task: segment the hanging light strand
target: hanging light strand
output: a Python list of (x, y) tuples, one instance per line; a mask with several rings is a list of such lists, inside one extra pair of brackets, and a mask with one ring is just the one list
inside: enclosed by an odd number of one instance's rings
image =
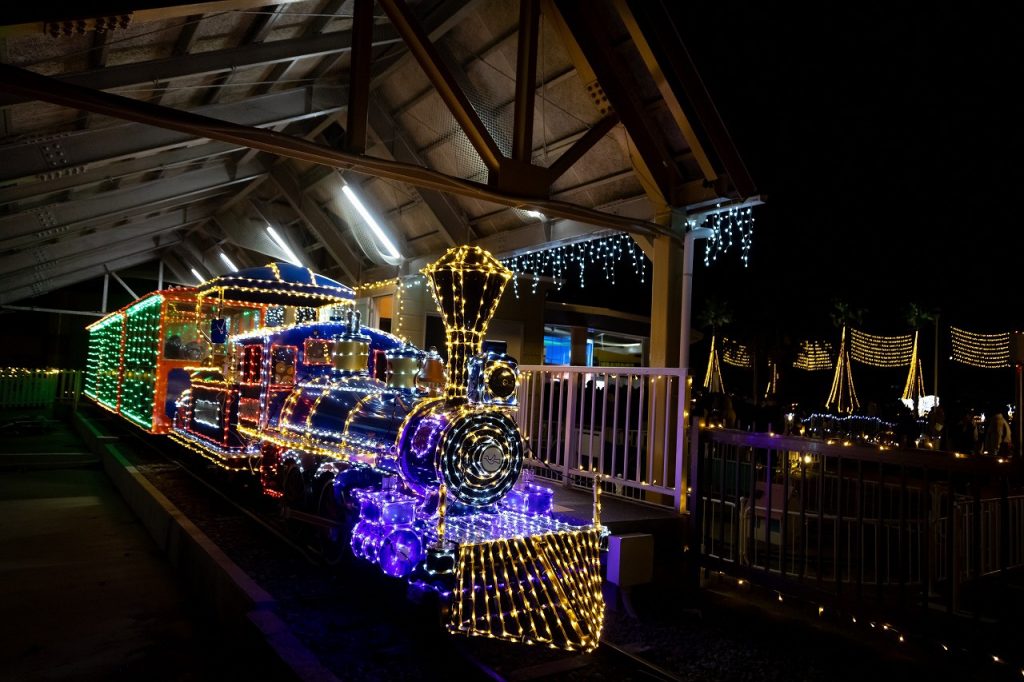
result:
[(850, 332), (850, 355), (851, 359), (870, 366), (882, 368), (892, 368), (905, 366), (911, 363), (911, 358), (914, 348), (913, 335), (881, 336), (868, 333), (851, 327)]
[(843, 326), (838, 356), (836, 362), (836, 368), (830, 393), (825, 405), (827, 409), (834, 409), (840, 413), (851, 414), (860, 407), (853, 381), (849, 353), (846, 341), (846, 334), (847, 328)]
[(793, 364), (794, 368), (809, 371), (818, 371), (831, 370), (833, 366), (832, 360), (833, 348), (831, 343), (823, 341), (804, 340), (799, 342), (797, 354)]
[(916, 331), (913, 337), (913, 347), (910, 362), (910, 368), (901, 399), (906, 400), (911, 400), (918, 399), (925, 395), (923, 377), (922, 364), (918, 354), (918, 334)]
[[(531, 277), (531, 292), (536, 293), (542, 276), (554, 278), (556, 287), (559, 291), (573, 273), (580, 289), (586, 288), (586, 273), (588, 266), (599, 265), (607, 281), (616, 286), (616, 268), (619, 263), (628, 259), (643, 285), (646, 279), (647, 263), (644, 254), (628, 234), (623, 233), (616, 235), (529, 253), (501, 260), (503, 264), (518, 275), (525, 275)], [(513, 277), (513, 293), (519, 298), (518, 277)]]
[(952, 359), (962, 364), (980, 368), (1001, 368), (1010, 366), (1010, 333), (981, 334), (968, 331), (954, 327), (950, 327), (952, 343)]
[(751, 368), (752, 364), (751, 355), (748, 347), (740, 342), (723, 337), (722, 342), (722, 361), (729, 365), (742, 368)]
[(743, 207), (730, 209), (710, 215), (700, 227), (707, 227), (712, 229), (712, 235), (707, 238), (704, 261), (706, 266), (717, 260), (718, 256), (729, 250), (733, 245), (738, 243), (744, 268), (749, 265), (749, 254), (752, 242), (754, 223), (754, 216), (751, 207)]

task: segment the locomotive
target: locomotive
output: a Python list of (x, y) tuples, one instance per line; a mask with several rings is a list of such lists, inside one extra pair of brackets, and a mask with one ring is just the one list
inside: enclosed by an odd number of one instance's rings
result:
[(603, 620), (599, 548), (604, 531), (597, 518), (588, 523), (554, 511), (553, 491), (523, 476), (524, 444), (515, 420), (519, 370), (513, 357), (482, 350), (488, 324), (512, 273), (483, 249), (461, 245), (423, 269), (446, 330), (447, 362), (386, 332), (362, 325), (352, 289), (307, 269), (281, 262), (210, 279), (198, 286), (154, 292), (88, 326), (90, 337), (85, 393), (100, 405), (150, 432), (164, 434), (222, 468), (254, 475), (264, 495), (278, 499), (286, 517), (315, 527), (325, 560), (340, 560), (346, 552), (377, 565), (384, 574), (407, 582), (412, 593), (436, 596), (444, 606), (449, 631), (582, 651), (597, 647)]

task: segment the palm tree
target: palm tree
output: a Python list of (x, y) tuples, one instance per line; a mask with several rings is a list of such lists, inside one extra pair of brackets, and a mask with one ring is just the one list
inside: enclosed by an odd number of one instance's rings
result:
[(837, 328), (841, 328), (856, 324), (860, 326), (864, 312), (864, 309), (855, 308), (851, 305), (838, 299), (833, 299), (833, 310), (830, 315), (833, 323)]
[(713, 335), (717, 333), (717, 329), (732, 322), (732, 312), (727, 302), (714, 297), (711, 297), (706, 300), (703, 308), (698, 316), (698, 322), (703, 327), (711, 327)]

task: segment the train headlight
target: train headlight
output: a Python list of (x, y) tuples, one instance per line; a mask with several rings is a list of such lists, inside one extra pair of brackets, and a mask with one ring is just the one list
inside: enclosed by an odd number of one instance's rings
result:
[(472, 357), (468, 364), (468, 373), (469, 377), (468, 394), (470, 401), (478, 404), (511, 407), (517, 405), (516, 392), (518, 381), (518, 363), (508, 355), (489, 352)]
[(491, 396), (500, 400), (508, 400), (515, 393), (517, 381), (516, 373), (512, 368), (506, 365), (499, 365), (489, 369), (491, 370), (485, 373), (485, 382), (488, 392)]

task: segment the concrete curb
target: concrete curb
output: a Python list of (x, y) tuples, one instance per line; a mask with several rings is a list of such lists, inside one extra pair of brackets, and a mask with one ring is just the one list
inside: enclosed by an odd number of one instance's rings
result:
[(204, 533), (127, 461), (116, 438), (102, 434), (88, 418), (76, 413), (73, 418), (74, 427), (101, 461), (105, 472), (171, 564), (184, 579), (190, 589), (207, 600), (220, 620), (229, 621), (243, 619), (256, 629), (274, 652), (299, 680), (311, 682), (337, 682), (337, 678), (293, 635), (286, 625), (273, 611), (277, 602), (232, 560)]

